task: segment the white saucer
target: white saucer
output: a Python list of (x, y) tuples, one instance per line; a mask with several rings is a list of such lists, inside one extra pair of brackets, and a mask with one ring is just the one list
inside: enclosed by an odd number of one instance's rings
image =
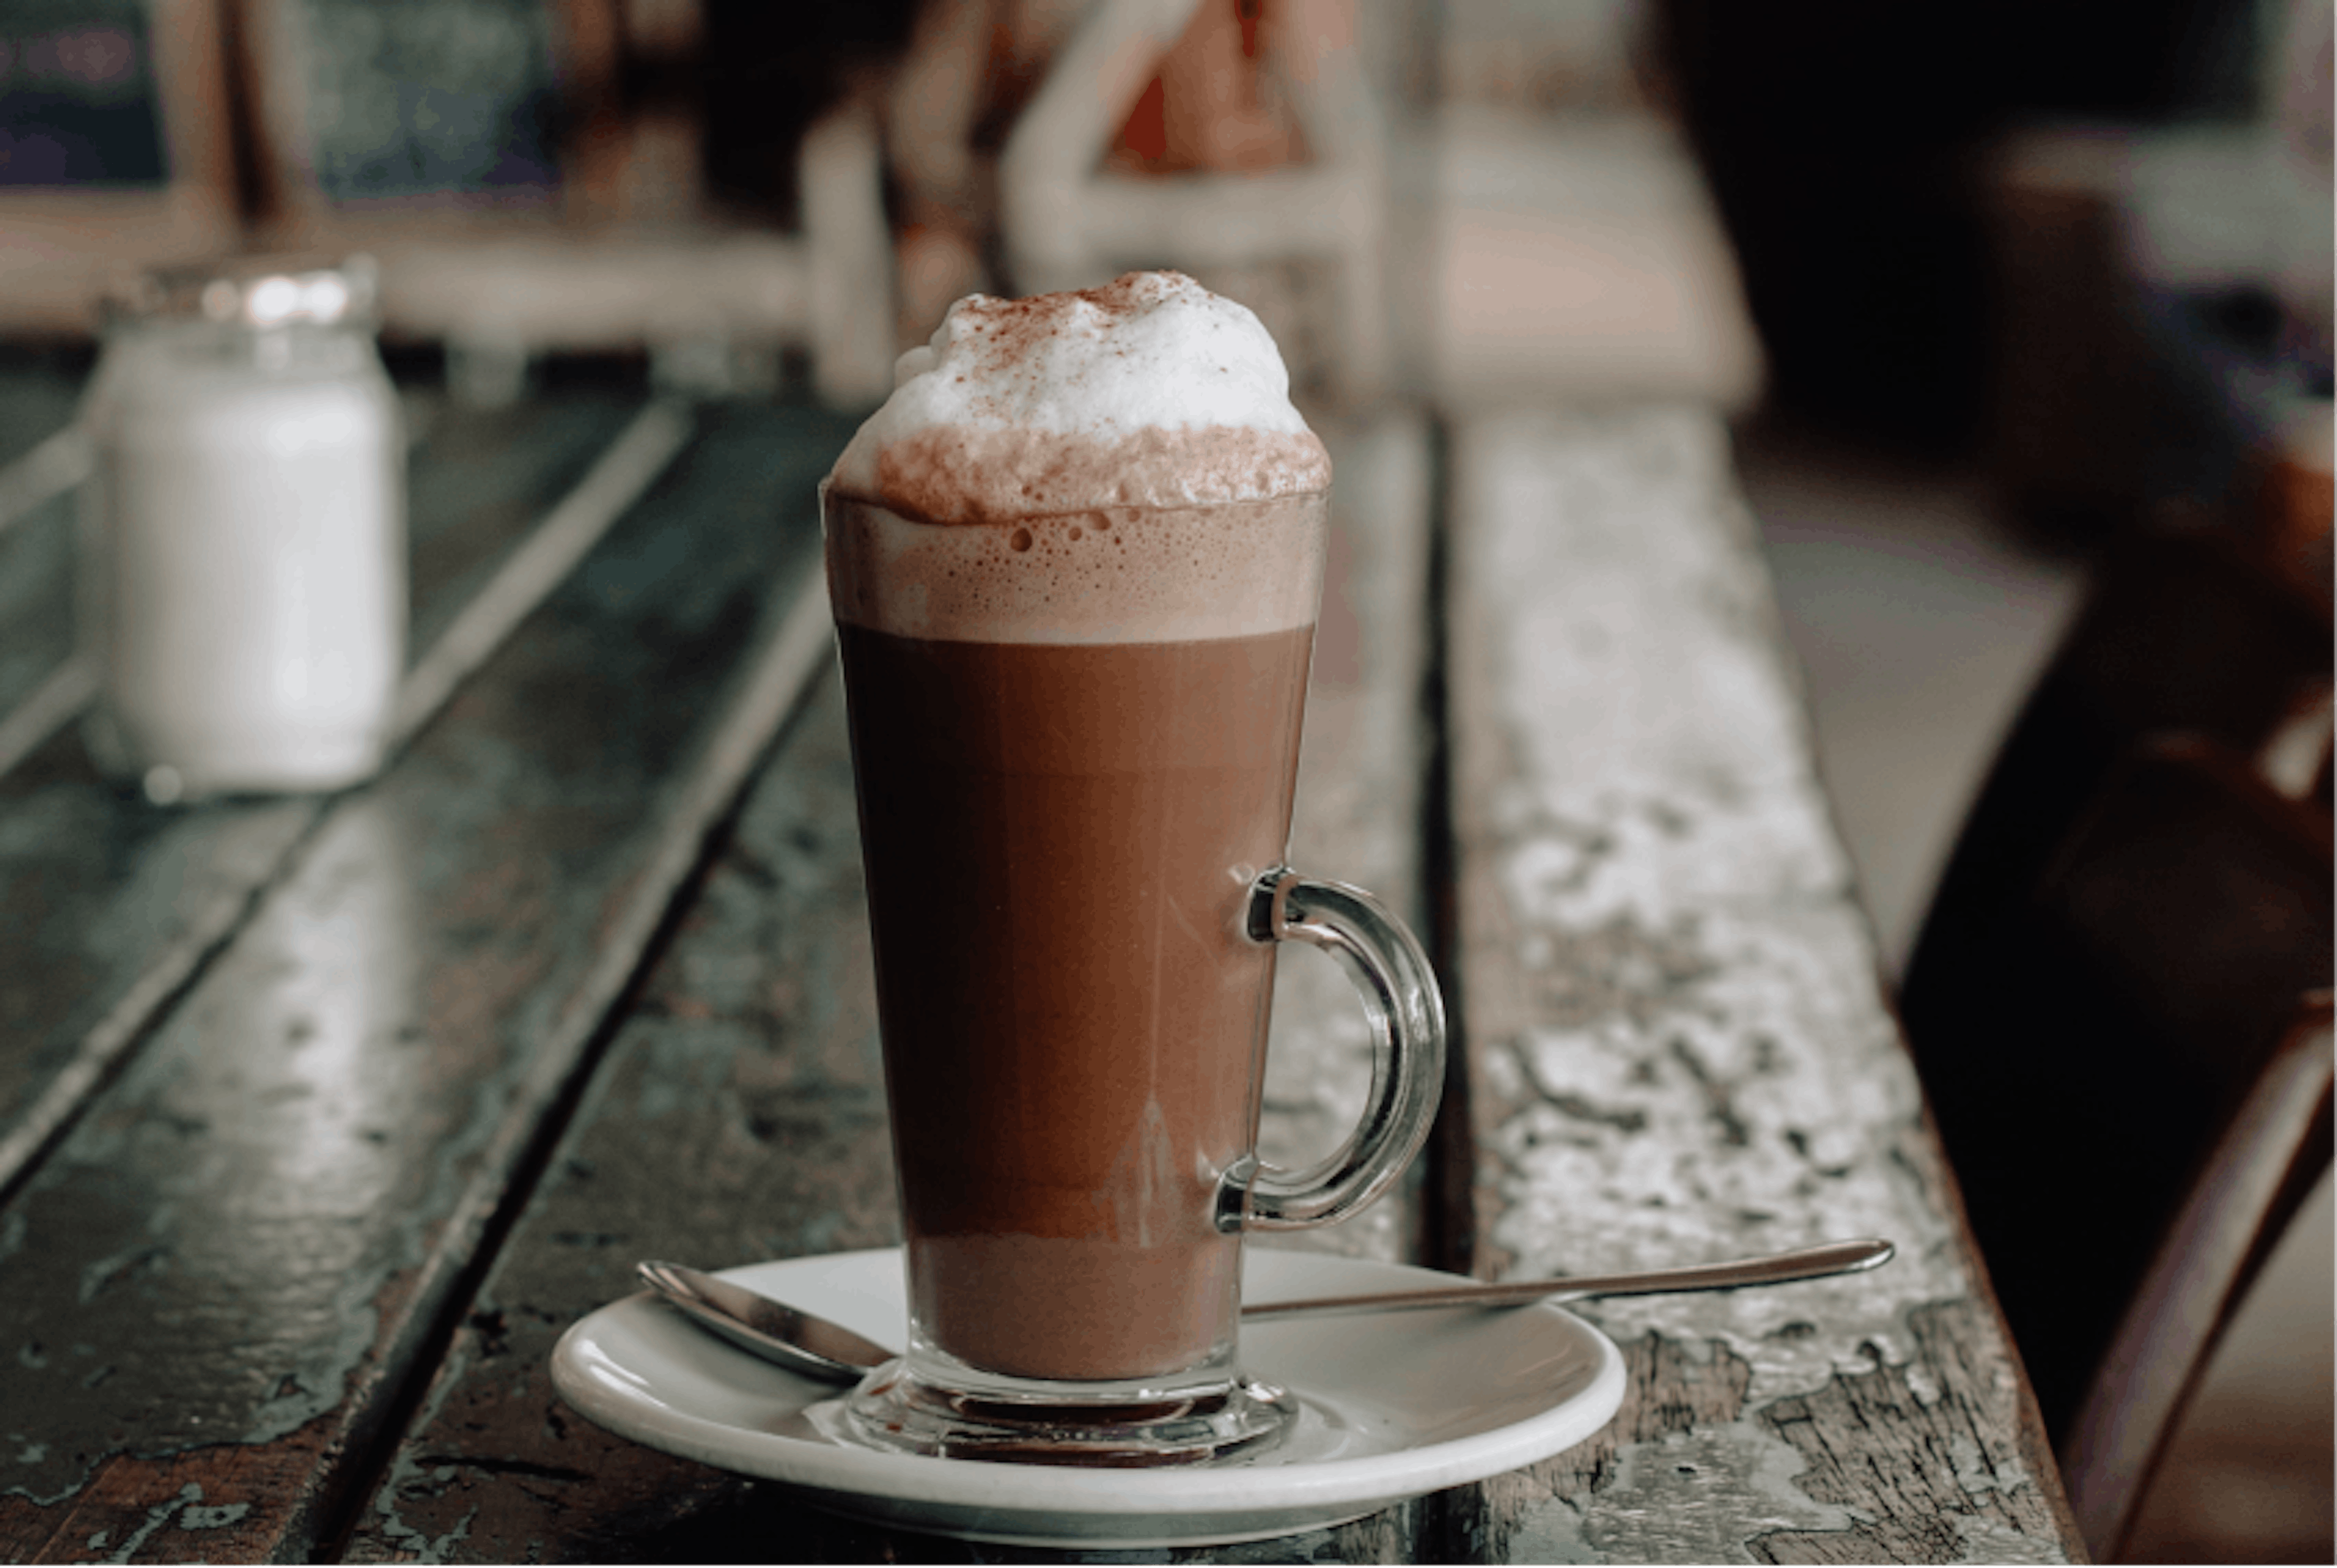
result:
[[(1626, 1387), (1623, 1361), (1610, 1340), (1555, 1306), (1355, 1315), (1245, 1324), (1241, 1355), (1246, 1370), (1296, 1392), (1303, 1408), (1297, 1428), (1269, 1454), (1198, 1469), (1089, 1469), (933, 1458), (879, 1452), (836, 1440), (837, 1388), (799, 1378), (730, 1347), (645, 1292), (606, 1305), (570, 1328), (551, 1359), (556, 1389), (578, 1411), (611, 1431), (670, 1453), (779, 1483), (821, 1508), (892, 1525), (1019, 1546), (1164, 1547), (1263, 1538), (1345, 1522), (1422, 1493), (1477, 1480), (1550, 1456), (1590, 1437), (1613, 1417)], [(884, 1344), (902, 1342), (905, 1314), (900, 1252), (895, 1249), (760, 1263), (723, 1271), (726, 1278), (832, 1319)], [(1262, 1300), (1453, 1283), (1454, 1277), (1394, 1264), (1251, 1247), (1245, 1251), (1247, 1299)]]

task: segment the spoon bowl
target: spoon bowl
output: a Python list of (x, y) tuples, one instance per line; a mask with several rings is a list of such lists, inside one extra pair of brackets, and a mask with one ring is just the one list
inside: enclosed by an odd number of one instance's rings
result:
[(893, 1359), (895, 1353), (827, 1320), (784, 1304), (714, 1275), (678, 1264), (644, 1260), (636, 1268), (641, 1280), (702, 1327), (759, 1357), (800, 1374), (829, 1381), (856, 1381), (869, 1370)]

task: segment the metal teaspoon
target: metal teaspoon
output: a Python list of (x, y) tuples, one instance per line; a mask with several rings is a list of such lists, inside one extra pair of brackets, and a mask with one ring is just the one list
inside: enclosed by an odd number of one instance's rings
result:
[[(1252, 1320), (1297, 1315), (1413, 1310), (1452, 1306), (1505, 1307), (1547, 1299), (1573, 1300), (1595, 1296), (1695, 1291), (1785, 1282), (1868, 1270), (1890, 1261), (1896, 1248), (1887, 1240), (1865, 1239), (1827, 1243), (1758, 1258), (1600, 1276), (1423, 1288), (1419, 1290), (1247, 1304), (1241, 1315)], [(831, 1322), (712, 1275), (682, 1265), (644, 1261), (637, 1268), (642, 1281), (702, 1326), (757, 1355), (802, 1374), (834, 1381), (855, 1381), (897, 1353)]]

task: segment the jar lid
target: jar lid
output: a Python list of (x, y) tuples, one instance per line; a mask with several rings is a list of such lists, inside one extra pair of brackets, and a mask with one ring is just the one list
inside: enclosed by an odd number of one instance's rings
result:
[(296, 258), (240, 257), (201, 266), (152, 271), (115, 284), (106, 299), (110, 317), (142, 319), (192, 318), (259, 329), (300, 324), (371, 328), (378, 291), (378, 268), (372, 258), (359, 253), (326, 265)]

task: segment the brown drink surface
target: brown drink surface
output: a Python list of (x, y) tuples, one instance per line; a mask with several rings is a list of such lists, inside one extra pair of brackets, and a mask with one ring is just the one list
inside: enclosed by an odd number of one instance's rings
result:
[(895, 1138), (915, 1316), (938, 1348), (986, 1371), (1051, 1379), (1127, 1378), (1177, 1371), (1204, 1360), (1233, 1338), (1239, 1241), (1208, 1223), (1217, 1175), (1253, 1144), (1275, 950), (1240, 935), (1249, 879), (1282, 860), (1290, 820), (1311, 625), (1253, 636), (1152, 643), (1006, 644), (910, 638), (846, 622), (838, 626), (852, 727)]

